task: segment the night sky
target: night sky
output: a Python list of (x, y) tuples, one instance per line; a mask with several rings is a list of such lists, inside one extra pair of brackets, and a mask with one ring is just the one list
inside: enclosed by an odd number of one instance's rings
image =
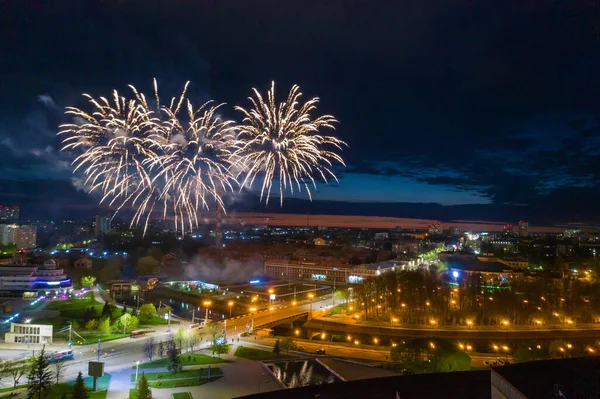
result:
[[(71, 173), (70, 159), (58, 151), (57, 125), (68, 120), (63, 114), (65, 105), (85, 106), (80, 93), (109, 96), (114, 88), (126, 94), (128, 83), (150, 93), (153, 76), (158, 78), (163, 96), (176, 95), (188, 79), (196, 103), (211, 98), (228, 104), (224, 115), (234, 119), (233, 105), (245, 105), (252, 86), (265, 90), (273, 79), (283, 94), (296, 82), (306, 97), (320, 96), (320, 112), (334, 114), (340, 122), (336, 134), (350, 145), (343, 155), (349, 167), (340, 170), (340, 185), (320, 186), (311, 205), (304, 195), (284, 203), (285, 212), (345, 213), (440, 219), (468, 219), (515, 222), (521, 218), (537, 223), (600, 222), (599, 154), (600, 66), (600, 14), (593, 1), (406, 1), (302, 0), (251, 1), (247, 0), (44, 1), (0, 0), (0, 203), (20, 204), (31, 217), (71, 216), (95, 212), (95, 199), (81, 191)], [(231, 204), (235, 210), (274, 211), (279, 207), (277, 199), (267, 210), (248, 192)]]

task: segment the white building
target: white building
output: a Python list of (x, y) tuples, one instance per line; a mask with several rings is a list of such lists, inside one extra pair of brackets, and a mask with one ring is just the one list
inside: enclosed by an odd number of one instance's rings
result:
[(19, 298), (34, 298), (38, 296), (58, 296), (68, 293), (72, 288), (72, 280), (65, 274), (63, 269), (57, 268), (55, 260), (48, 260), (40, 267), (33, 265), (0, 265), (0, 297)]
[(15, 323), (11, 323), (10, 332), (5, 333), (5, 343), (20, 343), (43, 344), (52, 344), (53, 329), (52, 325), (27, 324)]

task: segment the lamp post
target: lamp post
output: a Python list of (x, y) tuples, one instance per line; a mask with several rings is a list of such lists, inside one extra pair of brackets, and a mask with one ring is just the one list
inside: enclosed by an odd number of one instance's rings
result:
[(250, 310), (252, 315), (251, 326), (250, 332), (252, 332), (254, 328), (254, 315), (257, 309), (254, 307), (250, 308)]
[(308, 297), (310, 300), (310, 304), (309, 317), (309, 321), (312, 317), (313, 305), (313, 303), (314, 294), (309, 292)]
[(273, 305), (272, 304), (272, 300), (274, 291), (273, 289), (269, 289), (268, 291), (269, 295), (269, 306)]
[(206, 309), (205, 318), (205, 325), (209, 324), (208, 323), (208, 314), (209, 308), (211, 304), (211, 301), (204, 301), (203, 304), (204, 305)]
[(232, 315), (232, 308), (234, 304), (234, 302), (233, 301), (229, 301), (228, 304), (230, 310), (229, 314), (230, 312), (230, 319)]
[(139, 360), (137, 361), (136, 362), (136, 370), (135, 381), (137, 384), (138, 376), (138, 370), (140, 362)]

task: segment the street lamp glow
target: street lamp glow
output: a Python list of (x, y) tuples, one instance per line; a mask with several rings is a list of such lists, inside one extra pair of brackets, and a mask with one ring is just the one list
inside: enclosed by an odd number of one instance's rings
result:
[(571, 349), (572, 348), (572, 344), (568, 343), (570, 344), (567, 344), (567, 348)]
[(430, 306), (430, 302), (428, 300), (426, 303), (426, 306)]
[(459, 347), (460, 349), (464, 349), (464, 345), (461, 343), (459, 343)]
[(313, 293), (309, 293), (308, 296), (308, 298), (313, 299), (314, 298), (314, 294)]
[(250, 310), (252, 312), (256, 312), (257, 308), (253, 307), (251, 307)]
[(396, 343), (392, 343), (392, 347), (396, 347), (398, 345)]
[(350, 342), (352, 338), (349, 334), (347, 337), (348, 342), (349, 340)]
[(498, 350), (499, 349), (497, 345), (493, 344), (495, 345), (492, 346), (494, 350)]
[(300, 334), (300, 330), (298, 329), (295, 330), (295, 335), (299, 336), (298, 335)]
[(293, 301), (292, 304), (294, 306), (296, 306), (297, 302), (295, 301)]
[(542, 323), (542, 321), (540, 320), (535, 320), (535, 322), (537, 325), (541, 325)]
[(321, 335), (321, 339), (323, 339), (324, 340), (326, 336), (326, 334), (324, 331)]
[(431, 319), (430, 322), (431, 325), (433, 325), (437, 324), (437, 321), (435, 319)]
[(212, 302), (210, 301), (204, 301), (203, 304), (205, 306), (211, 306)]
[(471, 345), (467, 345), (466, 347), (467, 351), (469, 351), (473, 348), (472, 347)]
[(595, 351), (593, 348), (589, 347), (587, 349), (588, 352), (592, 353), (596, 352)]
[(507, 320), (503, 320), (502, 323), (504, 326), (508, 326), (509, 325), (509, 321)]
[(407, 304), (403, 303), (402, 302), (401, 307), (405, 308), (407, 306), (405, 305)]
[(269, 289), (268, 292), (270, 294), (271, 294), (275, 291), (273, 289)]
[(353, 307), (351, 306), (349, 306), (349, 310), (352, 311), (353, 311)]
[(502, 347), (503, 350), (508, 351), (509, 349), (509, 347), (505, 345)]
[(397, 318), (392, 318), (392, 322), (396, 323), (397, 322), (400, 320)]
[(228, 303), (228, 307), (229, 305), (230, 307), (234, 305), (234, 302), (233, 301), (229, 301)]
[(473, 321), (469, 320), (467, 320), (467, 324), (468, 326), (472, 326), (473, 325)]
[(274, 310), (274, 307), (270, 307), (269, 310), (272, 311)]
[(429, 344), (432, 349), (435, 349), (436, 346), (435, 345), (433, 342), (430, 342)]
[(574, 322), (570, 319), (568, 319), (567, 322), (567, 324), (571, 324)]
[(359, 345), (360, 343), (360, 341), (359, 340), (355, 340), (354, 343), (355, 345)]

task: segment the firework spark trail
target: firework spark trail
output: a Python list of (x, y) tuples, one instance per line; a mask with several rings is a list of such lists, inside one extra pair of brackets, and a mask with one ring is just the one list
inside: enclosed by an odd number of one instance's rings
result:
[(323, 148), (329, 145), (338, 150), (347, 144), (343, 141), (332, 136), (324, 136), (318, 134), (320, 128), (334, 128), (333, 124), (338, 122), (332, 115), (324, 115), (312, 120), (310, 113), (317, 108), (319, 98), (313, 98), (301, 105), (299, 101), (302, 95), (298, 85), (293, 86), (286, 101), (277, 105), (275, 97), (275, 83), (272, 82), (266, 101), (257, 90), (253, 89), (254, 97), (248, 97), (252, 105), (250, 111), (238, 106), (234, 108), (244, 114), (243, 122), (236, 127), (239, 134), (234, 144), (235, 149), (232, 155), (233, 163), (239, 167), (238, 176), (242, 175), (241, 187), (252, 186), (258, 174), (264, 173), (264, 179), (261, 189), (261, 199), (268, 203), (275, 178), (279, 179), (280, 204), (283, 205), (284, 191), (294, 192), (294, 184), (300, 192), (303, 185), (312, 200), (309, 182), (316, 188), (315, 174), (327, 183), (330, 178), (338, 181), (331, 168), (334, 160), (345, 166), (343, 159), (335, 152)]

